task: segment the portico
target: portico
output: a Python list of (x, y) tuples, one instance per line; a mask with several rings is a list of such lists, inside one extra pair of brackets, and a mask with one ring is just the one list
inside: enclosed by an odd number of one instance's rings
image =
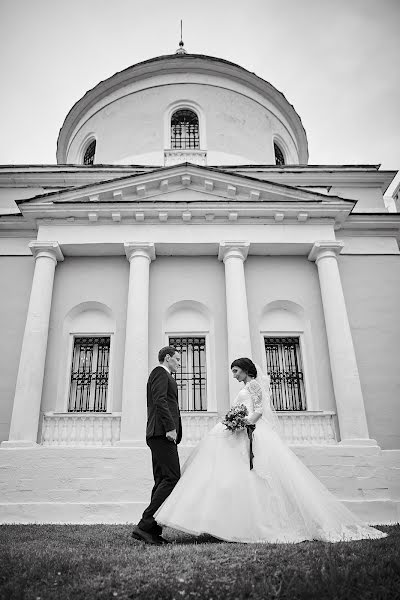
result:
[[(29, 311), (16, 393), (10, 438), (4, 445), (36, 445), (47, 341), (46, 323), (50, 315), (55, 263), (65, 257), (116, 257), (125, 255), (129, 262), (129, 276), (122, 375), (121, 400), (112, 403), (121, 409), (108, 415), (74, 415), (64, 411), (43, 411), (42, 442), (46, 445), (102, 445), (143, 446), (146, 416), (145, 391), (148, 371), (154, 361), (155, 349), (149, 346), (149, 295), (151, 288), (151, 263), (159, 257), (213, 257), (224, 265), (225, 314), (227, 335), (223, 367), (229, 388), (230, 402), (236, 396), (238, 383), (229, 378), (228, 364), (237, 356), (254, 356), (265, 367), (265, 360), (253, 343), (248, 310), (246, 275), (246, 261), (249, 256), (262, 257), (267, 266), (270, 256), (297, 256), (317, 262), (336, 403), (331, 410), (286, 414), (293, 426), (286, 428), (288, 439), (302, 440), (306, 443), (336, 443), (338, 436), (332, 416), (337, 412), (341, 443), (372, 445), (377, 443), (369, 438), (362, 395), (336, 258), (343, 245), (335, 240), (334, 227), (345, 219), (354, 202), (303, 191), (296, 192), (275, 184), (259, 182), (257, 189), (243, 177), (238, 178), (190, 165), (169, 168), (160, 178), (128, 177), (123, 183), (87, 186), (82, 190), (60, 192), (20, 204), (25, 217), (39, 219), (38, 241), (30, 245), (37, 260), (47, 260), (46, 275), (39, 280), (35, 270), (32, 288), (32, 302), (37, 304), (42, 312), (42, 327), (35, 330), (35, 343), (30, 343), (32, 327), (29, 314), (37, 314), (36, 304)], [(186, 414), (189, 441), (200, 438), (218, 417), (216, 411), (202, 414)], [(35, 396), (18, 391), (27, 388), (25, 381), (28, 376), (27, 363), (34, 369), (37, 380)], [(132, 193), (139, 196), (144, 210), (137, 210)], [(179, 280), (166, 281), (166, 285), (181, 286)], [(190, 292), (181, 290), (182, 298), (190, 298)], [(214, 402), (222, 413), (227, 406)], [(41, 298), (35, 301), (36, 288), (40, 289)], [(21, 433), (28, 422), (29, 434)], [(160, 346), (165, 332), (160, 331)], [(146, 206), (146, 198), (154, 199)], [(55, 209), (59, 218), (53, 219)]]

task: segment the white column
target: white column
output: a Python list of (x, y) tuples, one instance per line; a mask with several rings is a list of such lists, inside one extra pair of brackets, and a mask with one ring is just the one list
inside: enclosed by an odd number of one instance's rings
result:
[[(249, 321), (244, 266), (244, 262), (247, 257), (250, 244), (247, 242), (221, 242), (219, 248), (219, 260), (223, 260), (225, 267), (225, 278), (228, 346), (228, 368), (234, 359), (242, 357), (252, 357), (251, 343)], [(229, 374), (229, 389), (231, 403), (241, 388), (235, 380)]]
[(119, 445), (126, 446), (140, 446), (145, 444), (145, 437), (147, 417), (147, 409), (146, 390), (148, 375), (148, 325), (149, 303), (149, 273), (151, 261), (155, 259), (155, 249), (153, 243), (142, 243), (130, 242), (124, 244), (126, 255), (130, 263), (129, 288), (128, 293), (125, 348), (122, 397), (121, 431)]
[(337, 260), (337, 255), (342, 251), (343, 243), (338, 241), (321, 241), (315, 243), (309, 255), (309, 260), (316, 262), (318, 270), (329, 352), (332, 377), (342, 444), (357, 444), (376, 445), (376, 441), (369, 438), (368, 430), (363, 397), (350, 326), (347, 313)]
[(63, 255), (57, 242), (48, 242), (34, 241), (28, 244), (35, 259), (35, 266), (19, 365), (10, 429), (9, 440), (1, 444), (6, 447), (36, 446), (47, 347), (48, 333), (55, 269), (57, 262), (63, 260)]

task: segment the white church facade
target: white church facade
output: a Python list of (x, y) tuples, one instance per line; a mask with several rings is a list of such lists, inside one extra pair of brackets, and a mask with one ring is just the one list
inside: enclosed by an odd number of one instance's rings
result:
[(179, 52), (138, 63), (98, 84), (72, 107), (59, 133), (56, 165), (0, 166), (1, 375), (0, 380), (0, 522), (133, 522), (140, 516), (151, 488), (150, 453), (145, 444), (146, 380), (161, 347), (173, 343), (182, 353), (182, 368), (177, 377), (183, 422), (182, 460), (229, 407), (239, 388), (228, 367), (235, 357), (250, 356), (271, 375), (273, 399), (288, 443), (331, 491), (371, 523), (398, 522), (400, 511), (400, 437), (399, 300), (400, 292), (399, 213), (388, 213), (382, 197), (396, 174), (373, 165), (308, 165), (307, 135), (293, 106), (272, 85), (235, 64), (208, 56), (187, 54), (181, 47)]

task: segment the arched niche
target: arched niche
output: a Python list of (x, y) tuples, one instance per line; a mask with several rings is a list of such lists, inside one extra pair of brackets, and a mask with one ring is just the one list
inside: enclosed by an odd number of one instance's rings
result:
[(163, 321), (164, 339), (165, 344), (169, 344), (169, 337), (182, 337), (201, 336), (205, 338), (206, 346), (207, 406), (207, 412), (216, 412), (215, 376), (215, 369), (212, 368), (215, 363), (215, 354), (214, 323), (212, 314), (208, 307), (202, 303), (194, 300), (182, 300), (173, 304), (166, 310)]
[(86, 301), (71, 308), (64, 317), (63, 324), (60, 357), (60, 369), (58, 383), (56, 407), (56, 412), (64, 412), (67, 410), (71, 371), (71, 365), (73, 352), (74, 340), (75, 336), (106, 336), (110, 337), (109, 359), (109, 371), (107, 405), (107, 412), (111, 412), (112, 406), (113, 364), (113, 350), (114, 336), (116, 329), (116, 322), (112, 309), (105, 304), (95, 301)]
[(180, 110), (188, 110), (194, 112), (198, 119), (199, 141), (200, 142), (199, 149), (203, 150), (207, 150), (206, 129), (206, 123), (204, 111), (198, 103), (192, 100), (186, 99), (179, 99), (168, 105), (164, 113), (164, 149), (171, 149), (171, 119), (174, 114)]
[(115, 333), (115, 319), (111, 309), (106, 305), (102, 303), (94, 301), (89, 301), (80, 304), (72, 308), (65, 317), (64, 322), (64, 331), (68, 331), (68, 333)]
[(209, 309), (203, 304), (199, 302), (190, 300), (183, 300), (171, 305), (166, 312), (165, 325), (165, 331), (171, 332), (209, 333), (211, 324), (211, 317)]
[(304, 310), (302, 306), (294, 302), (286, 300), (278, 300), (271, 302), (265, 306), (262, 314), (260, 326), (262, 331), (289, 332), (296, 332), (300, 333), (304, 331), (305, 322), (304, 314)]
[(266, 358), (264, 344), (264, 337), (299, 337), (302, 360), (307, 404), (307, 410), (318, 410), (319, 403), (318, 400), (314, 353), (310, 322), (305, 310), (301, 305), (290, 300), (280, 299), (268, 303), (264, 308), (261, 314), (259, 328), (260, 333), (263, 367), (267, 370)]

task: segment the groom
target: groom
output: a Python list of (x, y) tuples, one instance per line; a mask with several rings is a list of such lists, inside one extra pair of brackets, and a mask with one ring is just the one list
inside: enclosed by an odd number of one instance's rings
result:
[(178, 400), (178, 390), (176, 382), (172, 375), (178, 370), (180, 363), (180, 355), (174, 347), (168, 346), (161, 349), (158, 355), (159, 365), (151, 371), (147, 385), (147, 412), (148, 416), (146, 434), (146, 442), (151, 451), (154, 481), (154, 486), (152, 490), (150, 504), (145, 510), (139, 523), (133, 527), (132, 537), (143, 542), (158, 545), (167, 542), (161, 537), (162, 529), (155, 521), (154, 514), (172, 491), (180, 477), (180, 467), (177, 447), (182, 437), (182, 428)]

